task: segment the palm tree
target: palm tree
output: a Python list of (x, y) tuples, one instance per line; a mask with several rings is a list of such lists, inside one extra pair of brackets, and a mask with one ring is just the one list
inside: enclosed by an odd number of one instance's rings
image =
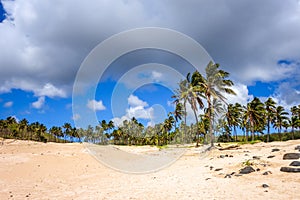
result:
[(226, 119), (227, 125), (229, 127), (230, 131), (233, 127), (236, 119), (234, 115), (234, 106), (233, 104), (229, 104), (227, 107), (227, 111), (225, 115)]
[(278, 129), (278, 133), (279, 133), (280, 140), (282, 140), (281, 131), (283, 125), (283, 121), (286, 120), (288, 120), (288, 116), (287, 118), (288, 113), (285, 111), (283, 106), (277, 106), (275, 112), (275, 120), (274, 127)]
[(0, 128), (1, 136), (5, 138), (7, 137), (8, 131), (8, 125), (7, 120), (2, 120), (1, 118), (0, 123)]
[[(250, 129), (252, 138), (252, 141), (254, 141), (254, 135), (255, 131), (260, 131), (260, 130), (264, 123), (264, 105), (260, 100), (259, 98), (255, 97), (250, 103), (249, 102), (245, 108), (244, 106), (244, 119), (247, 124), (246, 126), (246, 130), (247, 134), (249, 129)], [(246, 136), (246, 141), (248, 141), (248, 133)]]
[(175, 122), (175, 120), (173, 116), (169, 114), (169, 117), (168, 118), (164, 120), (163, 126), (163, 130), (164, 144), (168, 144), (167, 143), (169, 139), (169, 135), (171, 130), (172, 129)]
[(209, 125), (210, 127), (209, 122), (210, 124), (209, 119), (207, 114), (201, 114), (200, 117), (200, 121), (198, 125), (200, 132), (201, 135), (202, 133), (204, 140), (205, 144), (207, 141), (207, 139), (206, 138), (209, 131)]
[(205, 70), (206, 72), (206, 78), (204, 78), (200, 75), (195, 80), (195, 85), (198, 85), (201, 89), (201, 93), (205, 95), (208, 106), (208, 117), (210, 121), (210, 126), (209, 130), (211, 143), (212, 148), (214, 145), (214, 136), (212, 124), (212, 117), (213, 107), (212, 100), (214, 99), (218, 99), (225, 103), (226, 103), (226, 99), (224, 95), (222, 94), (225, 93), (235, 95), (235, 92), (230, 88), (233, 86), (233, 82), (231, 80), (227, 79), (229, 77), (229, 73), (219, 69), (219, 64), (214, 63), (210, 61), (207, 66)]
[[(183, 104), (180, 102), (176, 102), (175, 107), (175, 111), (173, 113), (175, 120), (177, 122), (180, 120), (182, 120), (182, 116), (186, 115), (185, 114), (184, 107), (183, 109)], [(175, 124), (175, 130), (176, 128), (176, 123)]]
[(296, 107), (298, 106), (293, 106), (293, 108), (292, 106), (290, 110), (291, 112), (291, 125), (293, 138), (294, 138), (294, 134), (295, 130), (293, 129), (298, 128), (300, 127), (300, 115), (299, 117), (300, 108)]
[[(182, 104), (184, 109), (183, 113), (184, 117), (184, 123), (186, 124), (187, 113), (186, 104), (188, 96), (188, 91), (187, 93), (188, 87), (188, 82), (187, 80), (184, 80), (180, 81), (179, 85), (179, 89), (175, 90), (175, 95), (172, 96), (172, 98), (175, 98), (174, 102), (176, 105), (181, 104)], [(181, 103), (182, 101), (183, 103), (183, 104)]]
[(62, 137), (63, 137), (63, 132), (61, 127), (54, 126), (49, 129), (49, 133), (51, 134), (55, 137), (55, 141), (57, 141), (57, 138)]
[(226, 109), (224, 106), (223, 102), (218, 99), (214, 98), (213, 97), (212, 109), (213, 107), (212, 112), (212, 120), (213, 124), (212, 125), (214, 131), (214, 135), (217, 131), (217, 128), (218, 118), (224, 118)]
[(72, 127), (70, 123), (64, 123), (64, 125), (62, 127), (65, 129), (63, 133), (64, 133), (64, 139), (66, 143), (66, 137), (69, 136), (70, 136)]
[(270, 132), (270, 122), (271, 124), (274, 120), (274, 115), (276, 106), (276, 102), (270, 97), (264, 104), (265, 104), (266, 113), (267, 121), (267, 142), (269, 142)]
[(28, 123), (29, 123), (27, 119), (25, 119), (25, 118), (21, 120), (19, 124), (19, 128), (22, 133), (22, 136), (21, 136), (24, 140), (25, 136), (25, 135), (27, 131)]
[(18, 124), (16, 118), (12, 116), (8, 117), (7, 116), (6, 122), (10, 135), (10, 137), (17, 137), (19, 130)]
[(287, 132), (287, 130), (290, 126), (290, 122), (289, 121), (291, 120), (286, 119), (288, 120), (284, 120), (282, 123), (282, 127), (286, 128), (285, 129), (285, 132)]
[(115, 126), (114, 125), (113, 121), (111, 119), (107, 125), (108, 130), (113, 130)]
[[(204, 106), (203, 102), (201, 99), (201, 89), (197, 83), (202, 77), (200, 73), (196, 71), (196, 72), (193, 73), (192, 78), (190, 73), (187, 74), (186, 79), (180, 82), (179, 84), (179, 88), (174, 92), (177, 94), (171, 97), (176, 98), (174, 102), (176, 105), (182, 102), (183, 100), (184, 112), (185, 121), (184, 119), (185, 125), (186, 123), (186, 119), (187, 115), (186, 108), (186, 103), (187, 101), (190, 105), (193, 111), (195, 117), (196, 123), (197, 125), (198, 123), (198, 113), (197, 115), (198, 109), (198, 105), (201, 110)], [(199, 133), (199, 132), (196, 134), (199, 135)], [(198, 141), (197, 142), (197, 147), (198, 145)], [(198, 140), (199, 139), (199, 136), (198, 136)]]

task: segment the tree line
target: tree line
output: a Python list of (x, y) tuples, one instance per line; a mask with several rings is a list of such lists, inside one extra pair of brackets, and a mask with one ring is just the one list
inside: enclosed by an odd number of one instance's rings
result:
[[(200, 143), (210, 143), (212, 147), (216, 141), (228, 142), (233, 141), (248, 141), (251, 136), (251, 141), (258, 139), (267, 142), (274, 140), (283, 140), (300, 138), (299, 130), (300, 128), (300, 105), (292, 107), (288, 109), (276, 103), (272, 98), (268, 98), (264, 103), (256, 97), (244, 106), (239, 103), (228, 104), (226, 99), (225, 94), (236, 95), (232, 89), (233, 83), (229, 78), (229, 73), (220, 69), (217, 63), (209, 62), (205, 69), (205, 76), (198, 72), (188, 73), (185, 79), (180, 81), (172, 97), (174, 100), (174, 111), (169, 113), (165, 120), (161, 123), (146, 127), (135, 118), (124, 120), (119, 126), (115, 126), (112, 121), (101, 120), (96, 127), (89, 126), (85, 129), (72, 127), (70, 123), (65, 123), (61, 126), (54, 126), (49, 129), (44, 125), (38, 122), (30, 123), (25, 118), (18, 122), (14, 117), (9, 117), (4, 120), (0, 120), (0, 137), (33, 140), (39, 141), (66, 142), (81, 141), (101, 144), (136, 145), (160, 145), (196, 142), (197, 147)], [(191, 107), (195, 119), (194, 123), (187, 124), (187, 106)], [(270, 132), (272, 127), (277, 131), (276, 138)], [(218, 134), (218, 138), (214, 137)], [(286, 111), (289, 110), (291, 114)], [(283, 135), (283, 128), (285, 131)]]

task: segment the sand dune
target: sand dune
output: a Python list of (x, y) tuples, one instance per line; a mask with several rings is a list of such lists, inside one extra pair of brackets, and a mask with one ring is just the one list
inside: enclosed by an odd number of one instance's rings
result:
[[(284, 142), (260, 143), (253, 145), (243, 145), (236, 149), (221, 151), (217, 149), (205, 154), (201, 153), (199, 149), (193, 148), (185, 148), (182, 156), (177, 159), (178, 154), (169, 149), (160, 151), (155, 147), (122, 147), (114, 146), (102, 147), (101, 151), (97, 150), (91, 155), (91, 148), (83, 144), (69, 144), (41, 143), (26, 141), (5, 140), (0, 146), (0, 199), (300, 199), (299, 187), (300, 181), (300, 173), (288, 173), (280, 171), (280, 167), (288, 166), (293, 160), (282, 160), (283, 154), (290, 152), (299, 152), (294, 148), (300, 144), (300, 140)], [(118, 164), (118, 156), (123, 155), (119, 160), (128, 160), (128, 168), (140, 166), (132, 163), (142, 162), (146, 166), (152, 165), (149, 161), (150, 157), (162, 154), (170, 156), (175, 155), (173, 159), (177, 160), (166, 168), (150, 173), (142, 173), (136, 174), (120, 172), (110, 168), (110, 164)], [(243, 163), (250, 163), (256, 171), (249, 174), (239, 175), (239, 170), (244, 167)], [(107, 162), (115, 160), (111, 163), (99, 162), (98, 155), (106, 158)], [(140, 160), (136, 155), (149, 156), (146, 160)], [(123, 153), (117, 155), (116, 150)], [(153, 161), (160, 162), (156, 157)], [(272, 152), (275, 148), (280, 150)]]

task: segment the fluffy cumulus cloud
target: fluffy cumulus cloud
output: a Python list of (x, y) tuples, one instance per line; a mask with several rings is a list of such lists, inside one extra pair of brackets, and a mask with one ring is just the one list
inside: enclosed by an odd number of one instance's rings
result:
[(135, 96), (131, 94), (128, 98), (128, 103), (130, 107), (143, 107), (141, 108), (148, 106), (148, 103), (144, 101), (143, 101), (136, 96)]
[(88, 100), (87, 105), (88, 108), (94, 111), (98, 111), (105, 110), (106, 108), (103, 104), (102, 100), (97, 101), (93, 99), (94, 100)]
[[(99, 43), (113, 34), (137, 27), (154, 26), (170, 28), (180, 31), (190, 36), (202, 44), (216, 62), (220, 63), (223, 68), (231, 73), (232, 77), (240, 83), (246, 85), (258, 80), (266, 82), (285, 80), (294, 92), (290, 93), (284, 93), (285, 85), (281, 85), (278, 89), (279, 98), (285, 98), (288, 103), (299, 97), (294, 93), (299, 90), (300, 80), (295, 78), (295, 83), (290, 83), (294, 74), (300, 69), (299, 65), (292, 66), (278, 64), (278, 61), (284, 59), (300, 61), (300, 6), (298, 0), (266, 0), (262, 1), (256, 0), (237, 1), (233, 0), (191, 1), (170, 0), (164, 1), (118, 1), (92, 0), (88, 2), (79, 0), (56, 1), (54, 6), (51, 0), (38, 1), (34, 0), (18, 1), (2, 0), (3, 5), (8, 17), (0, 25), (0, 93), (8, 92), (14, 88), (34, 92), (35, 96), (62, 97), (70, 96), (75, 75), (86, 55)], [(156, 81), (162, 80), (163, 74), (156, 70), (150, 74), (149, 79)], [(174, 81), (169, 76), (165, 80)]]
[(246, 105), (247, 103), (253, 99), (253, 95), (250, 95), (248, 90), (247, 85), (239, 83), (236, 83), (232, 88), (236, 95), (226, 94), (225, 95), (227, 102), (232, 104), (239, 103), (242, 105)]
[(38, 98), (38, 100), (32, 103), (32, 107), (36, 109), (40, 109), (44, 106), (45, 100), (45, 96), (42, 96)]
[(128, 103), (129, 107), (125, 110), (126, 114), (124, 116), (118, 117), (113, 118), (112, 120), (114, 123), (114, 124), (118, 126), (119, 125), (125, 120), (129, 120), (133, 118), (134, 116), (137, 120), (138, 119), (150, 120), (150, 125), (152, 120), (153, 122), (154, 116), (154, 110), (153, 108), (148, 106), (148, 103), (140, 99), (136, 96), (131, 94), (128, 98)]

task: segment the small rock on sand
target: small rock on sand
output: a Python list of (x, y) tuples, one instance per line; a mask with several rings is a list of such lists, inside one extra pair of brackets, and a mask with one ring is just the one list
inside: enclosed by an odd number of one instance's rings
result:
[(300, 168), (286, 167), (282, 167), (281, 166), (280, 171), (284, 172), (299, 173), (300, 172)]
[(268, 175), (273, 173), (271, 171), (267, 171), (262, 174), (264, 175)]
[(298, 161), (293, 161), (292, 164), (291, 162), (289, 166), (300, 166), (300, 162)]
[(248, 174), (256, 171), (250, 166), (246, 166), (245, 168), (241, 169), (239, 173), (242, 174)]
[(253, 159), (258, 160), (260, 160), (260, 156), (253, 156)]
[(271, 152), (276, 152), (281, 150), (277, 148), (274, 148), (274, 150), (273, 148)]
[(283, 155), (283, 160), (290, 160), (299, 159), (300, 157), (300, 153), (287, 153)]
[(262, 184), (263, 189), (264, 188), (268, 188), (270, 186), (266, 184)]
[(226, 174), (224, 178), (231, 178), (231, 175), (230, 174)]

